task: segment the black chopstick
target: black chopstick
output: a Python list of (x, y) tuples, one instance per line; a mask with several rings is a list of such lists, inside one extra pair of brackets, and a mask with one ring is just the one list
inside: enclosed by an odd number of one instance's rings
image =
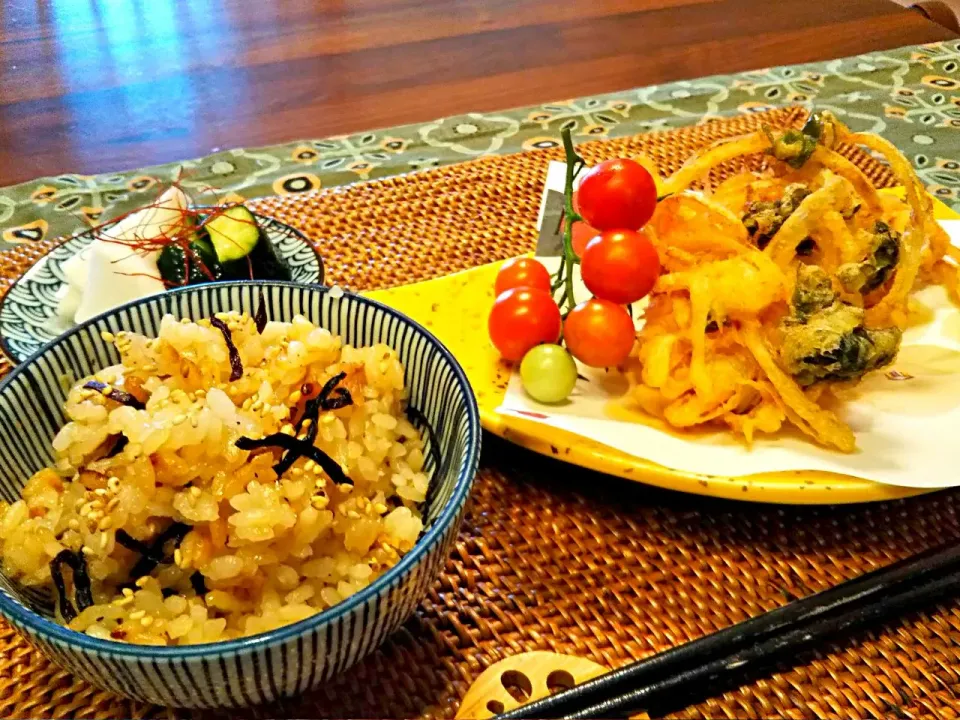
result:
[[(800, 646), (799, 637), (813, 635), (803, 642), (814, 643), (829, 636), (893, 614), (949, 591), (957, 581), (954, 576), (960, 573), (960, 544), (952, 543), (931, 549), (725, 629), (603, 675), (571, 689), (500, 715), (501, 720), (525, 718), (604, 717), (597, 710), (602, 707), (610, 711), (647, 697), (644, 693), (668, 684), (674, 694), (679, 693), (673, 679), (695, 676), (702, 689), (718, 668), (730, 663), (738, 655), (763, 647), (768, 654), (776, 654), (782, 642), (791, 648)], [(763, 657), (750, 654), (746, 664), (762, 664)], [(700, 674), (704, 667), (709, 667), (704, 676)]]
[(756, 672), (769, 673), (804, 652), (828, 639), (843, 635), (954, 593), (960, 586), (960, 574), (952, 573), (943, 577), (929, 578), (925, 583), (884, 598), (875, 603), (803, 626), (727, 657), (711, 661), (682, 673), (566, 715), (565, 718), (627, 718), (644, 710), (652, 717), (658, 717), (689, 706), (748, 682)]

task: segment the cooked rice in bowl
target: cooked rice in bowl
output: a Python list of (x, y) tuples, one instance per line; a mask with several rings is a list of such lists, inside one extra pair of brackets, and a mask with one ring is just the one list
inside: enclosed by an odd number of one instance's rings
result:
[[(197, 322), (164, 317), (156, 340), (126, 332), (103, 338), (115, 344), (122, 362), (74, 385), (65, 404), (68, 421), (53, 440), (56, 465), (37, 472), (24, 487), (20, 501), (0, 504), (0, 553), (5, 573), (24, 585), (48, 588), (58, 596), (58, 615), (73, 629), (98, 638), (154, 645), (205, 643), (253, 635), (301, 620), (336, 604), (374, 581), (414, 546), (423, 528), (420, 511), (428, 490), (422, 437), (405, 415), (404, 370), (394, 351), (385, 345), (357, 349), (298, 315), (290, 323), (268, 322), (259, 333), (256, 319), (247, 315), (225, 313)], [(304, 446), (321, 451), (301, 457)]]

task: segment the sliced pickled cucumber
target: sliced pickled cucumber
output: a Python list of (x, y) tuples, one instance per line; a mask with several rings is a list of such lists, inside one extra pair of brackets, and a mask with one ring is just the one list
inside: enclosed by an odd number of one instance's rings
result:
[(293, 277), (290, 268), (278, 254), (271, 240), (259, 226), (254, 215), (242, 205), (236, 205), (227, 209), (207, 222), (204, 226), (208, 233), (219, 260), (223, 279), (266, 279), (289, 280)]
[(206, 222), (204, 226), (207, 231), (218, 259), (224, 263), (245, 258), (251, 253), (260, 239), (261, 231), (253, 214), (242, 204), (229, 207)]
[(170, 244), (163, 248), (157, 260), (157, 266), (162, 279), (171, 285), (178, 286), (208, 282), (222, 279), (222, 269), (212, 245), (205, 237), (199, 235), (189, 246), (191, 252), (189, 258), (182, 247), (176, 244)]

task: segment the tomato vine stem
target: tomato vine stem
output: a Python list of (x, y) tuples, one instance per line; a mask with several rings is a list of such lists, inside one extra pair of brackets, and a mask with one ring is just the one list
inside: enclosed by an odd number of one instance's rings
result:
[(570, 128), (563, 128), (561, 133), (565, 155), (566, 168), (565, 175), (563, 235), (563, 255), (561, 265), (553, 277), (552, 288), (554, 292), (562, 288), (563, 291), (558, 301), (558, 305), (564, 318), (575, 306), (573, 279), (573, 266), (579, 262), (573, 249), (572, 240), (573, 224), (583, 219), (573, 206), (573, 184), (579, 172), (586, 164), (583, 158), (577, 154), (572, 140)]

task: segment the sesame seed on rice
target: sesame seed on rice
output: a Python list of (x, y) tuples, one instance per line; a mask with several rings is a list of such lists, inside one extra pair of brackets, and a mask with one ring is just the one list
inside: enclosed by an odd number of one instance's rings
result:
[[(423, 527), (419, 509), (430, 481), (422, 470), (423, 442), (404, 416), (404, 371), (394, 351), (383, 345), (355, 349), (301, 317), (290, 323), (271, 323), (264, 336), (257, 332), (253, 318), (237, 313), (222, 313), (242, 360), (243, 376), (234, 382), (222, 334), (207, 322), (164, 317), (156, 340), (126, 331), (101, 335), (120, 351), (121, 363), (78, 382), (64, 407), (68, 420), (53, 442), (55, 465), (32, 476), (16, 503), (0, 503), (0, 558), (9, 574), (25, 585), (52, 587), (49, 563), (64, 548), (84, 554), (97, 603), (79, 613), (68, 627), (95, 637), (151, 644), (186, 645), (248, 636), (308, 617), (356, 593), (394, 565), (413, 546)], [(305, 399), (342, 371), (356, 404), (319, 416), (316, 446), (337, 460), (355, 485), (330, 483), (321, 465), (301, 458), (279, 479), (273, 469), (281, 454), (279, 450), (242, 451), (234, 445), (239, 436), (257, 438), (280, 432), (292, 436)], [(186, 527), (178, 546), (170, 541), (162, 550), (165, 559), (128, 587), (130, 572), (141, 556), (119, 532), (148, 547), (174, 522)], [(109, 397), (113, 389), (129, 392), (147, 405), (143, 411), (122, 405)], [(197, 595), (191, 575), (199, 571), (208, 592)], [(128, 440), (121, 452), (107, 456), (118, 435)], [(104, 393), (82, 387), (92, 378), (107, 385)], [(307, 418), (300, 426), (304, 434), (313, 422)]]

